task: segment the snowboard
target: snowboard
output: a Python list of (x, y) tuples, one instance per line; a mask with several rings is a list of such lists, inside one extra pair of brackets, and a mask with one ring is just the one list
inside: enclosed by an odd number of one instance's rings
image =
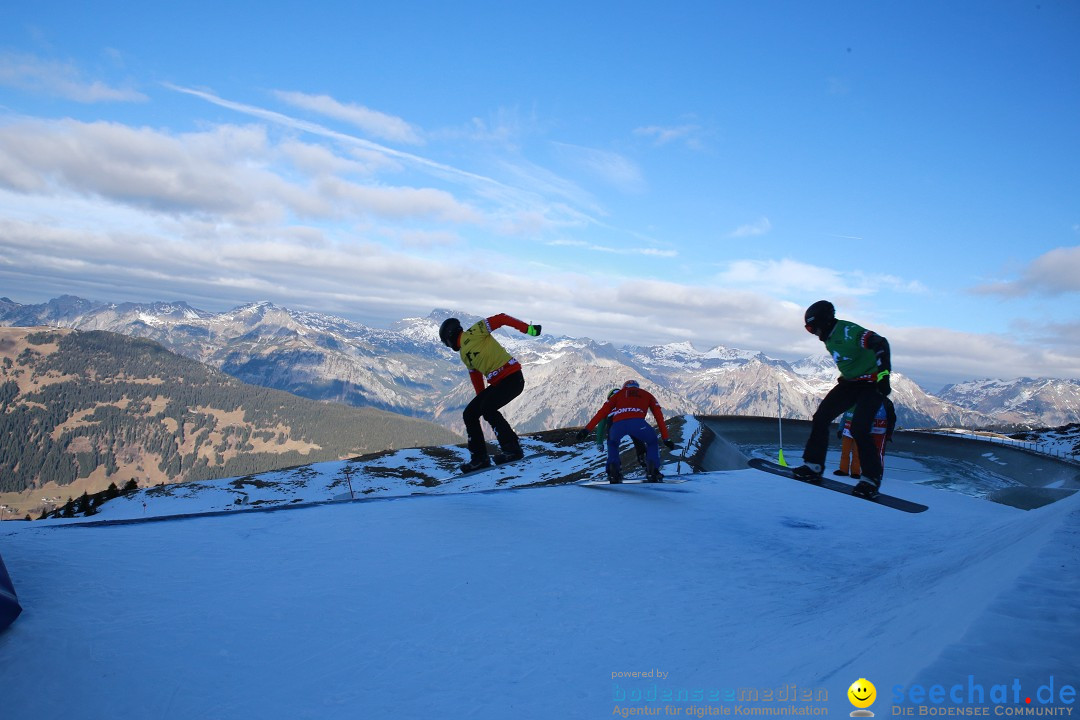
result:
[(781, 465), (772, 461), (761, 458), (751, 458), (748, 462), (749, 467), (803, 482), (881, 505), (910, 513), (919, 513), (927, 510), (928, 506), (893, 496), (879, 493), (876, 497), (870, 499), (852, 495), (854, 486), (825, 477), (821, 478), (819, 482), (813, 482), (802, 480), (793, 474), (793, 468)]
[(607, 487), (636, 486), (641, 485), (661, 487), (665, 485), (681, 484), (687, 482), (688, 478), (677, 477), (673, 478), (665, 477), (663, 481), (658, 483), (649, 483), (641, 479), (635, 479), (625, 480), (621, 483), (612, 484), (605, 480), (597, 480), (578, 483), (580, 485), (586, 487)]
[(545, 453), (532, 453), (518, 459), (498, 464), (494, 464), (467, 472), (459, 472), (452, 476), (449, 480), (465, 477), (494, 470), (500, 468), (509, 467), (541, 456)]

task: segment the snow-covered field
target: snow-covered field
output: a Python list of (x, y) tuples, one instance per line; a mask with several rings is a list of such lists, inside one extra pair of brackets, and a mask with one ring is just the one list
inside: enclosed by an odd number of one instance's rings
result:
[[(519, 486), (595, 476), (603, 463), (596, 448), (529, 440), (528, 449), (548, 453), (535, 461), (449, 482), (452, 454), (414, 451), (408, 459), (387, 455), (380, 471), (337, 463), (192, 488), (154, 489), (105, 506), (89, 526), (53, 521), (0, 524), (0, 546), (25, 612), (0, 638), (0, 718), (513, 718), (706, 717), (749, 713), (848, 716), (848, 686), (864, 677), (876, 686), (875, 716), (914, 717), (985, 709), (989, 715), (1072, 714), (1080, 679), (1080, 498), (1075, 496), (1025, 512), (933, 486), (934, 471), (913, 464), (889, 483), (888, 491), (931, 506), (926, 513), (910, 515), (749, 469), (700, 473), (680, 485), (627, 487)], [(303, 507), (273, 512), (243, 512), (282, 499)], [(351, 492), (377, 501), (318, 503), (347, 495)]]

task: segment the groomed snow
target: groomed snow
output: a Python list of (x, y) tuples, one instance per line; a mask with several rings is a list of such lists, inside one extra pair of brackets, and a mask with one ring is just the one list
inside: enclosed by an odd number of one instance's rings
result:
[[(1074, 497), (1028, 512), (926, 485), (915, 472), (891, 483), (889, 491), (931, 506), (926, 513), (911, 515), (752, 470), (704, 473), (679, 486), (584, 488), (571, 485), (501, 490), (478, 480), (438, 494), (320, 505), (272, 512), (241, 512), (131, 524), (72, 526), (50, 521), (0, 524), (0, 546), (25, 612), (0, 638), (0, 706), (4, 718), (513, 718), (706, 717), (755, 711), (846, 716), (853, 710), (846, 689), (861, 677), (876, 684), (878, 699), (871, 709), (880, 718), (949, 707), (971, 710), (966, 693), (1008, 686), (1009, 703), (986, 703), (987, 712), (1074, 709), (1061, 692), (1080, 685), (1080, 498)], [(963, 703), (910, 702), (935, 685), (957, 692)], [(597, 451), (584, 447), (559, 461), (596, 468)], [(513, 483), (543, 479), (545, 461), (519, 469)], [(148, 515), (170, 512), (169, 498), (148, 501)], [(1054, 701), (1043, 704), (1038, 690), (1053, 683)]]

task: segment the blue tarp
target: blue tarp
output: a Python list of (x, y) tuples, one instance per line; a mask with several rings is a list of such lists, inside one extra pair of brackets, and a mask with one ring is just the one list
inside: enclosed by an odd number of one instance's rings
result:
[(19, 603), (11, 580), (3, 561), (2, 556), (0, 556), (0, 632), (6, 628), (18, 617), (22, 609)]

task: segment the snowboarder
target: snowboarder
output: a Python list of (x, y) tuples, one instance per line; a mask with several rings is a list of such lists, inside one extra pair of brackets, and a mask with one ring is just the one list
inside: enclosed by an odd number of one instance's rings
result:
[[(608, 439), (609, 439), (612, 421), (610, 416), (602, 419), (595, 429), (595, 441), (599, 450), (606, 452)], [(647, 467), (646, 444), (637, 438), (631, 436), (638, 464), (643, 467)], [(608, 394), (607, 398), (609, 399), (619, 392), (621, 388), (614, 388)]]
[(506, 314), (497, 314), (475, 323), (466, 330), (457, 318), (449, 318), (440, 325), (439, 336), (444, 345), (458, 352), (469, 373), (476, 395), (463, 411), (470, 460), (460, 466), (461, 472), (471, 472), (491, 465), (480, 419), (485, 419), (494, 430), (501, 452), (495, 456), (495, 464), (501, 464), (521, 459), (523, 455), (518, 436), (499, 410), (520, 395), (524, 388), (524, 377), (519, 364), (492, 335), (493, 330), (507, 326), (534, 337), (540, 335), (542, 326), (525, 323)]
[(889, 378), (891, 370), (890, 346), (885, 338), (852, 322), (836, 318), (833, 303), (822, 300), (810, 305), (804, 316), (805, 329), (823, 342), (837, 364), (841, 377), (820, 403), (813, 417), (811, 432), (803, 453), (803, 465), (794, 469), (794, 474), (801, 479), (813, 482), (821, 479), (828, 447), (830, 423), (848, 408), (854, 407), (850, 433), (862, 459), (862, 477), (852, 494), (873, 498), (880, 489), (883, 473), (882, 463), (871, 435), (873, 420), (885, 398), (891, 391)]
[[(861, 478), (861, 466), (858, 450), (855, 446), (851, 433), (851, 422), (854, 412), (854, 407), (843, 414), (841, 421), (842, 426), (838, 434), (841, 439), (841, 452), (840, 467), (833, 474), (839, 476), (848, 476), (850, 471), (850, 478), (857, 480)], [(892, 401), (886, 397), (882, 405), (874, 417), (871, 433), (874, 444), (883, 463), (885, 443), (891, 441), (896, 419), (895, 411)]]
[(603, 419), (611, 417), (611, 426), (608, 436), (608, 457), (606, 470), (610, 484), (622, 483), (621, 462), (619, 455), (619, 445), (623, 437), (628, 435), (646, 443), (646, 482), (661, 482), (659, 448), (657, 433), (645, 420), (648, 412), (652, 412), (664, 444), (670, 449), (674, 449), (674, 443), (670, 440), (660, 405), (652, 394), (640, 387), (638, 381), (630, 380), (601, 407), (585, 427), (578, 432), (578, 440), (584, 440)]
[(851, 408), (842, 415), (837, 435), (841, 442), (841, 454), (839, 467), (833, 474), (839, 476), (849, 476), (849, 469), (852, 479), (859, 479), (861, 474), (857, 451), (854, 446), (850, 431), (851, 421), (855, 408)]

